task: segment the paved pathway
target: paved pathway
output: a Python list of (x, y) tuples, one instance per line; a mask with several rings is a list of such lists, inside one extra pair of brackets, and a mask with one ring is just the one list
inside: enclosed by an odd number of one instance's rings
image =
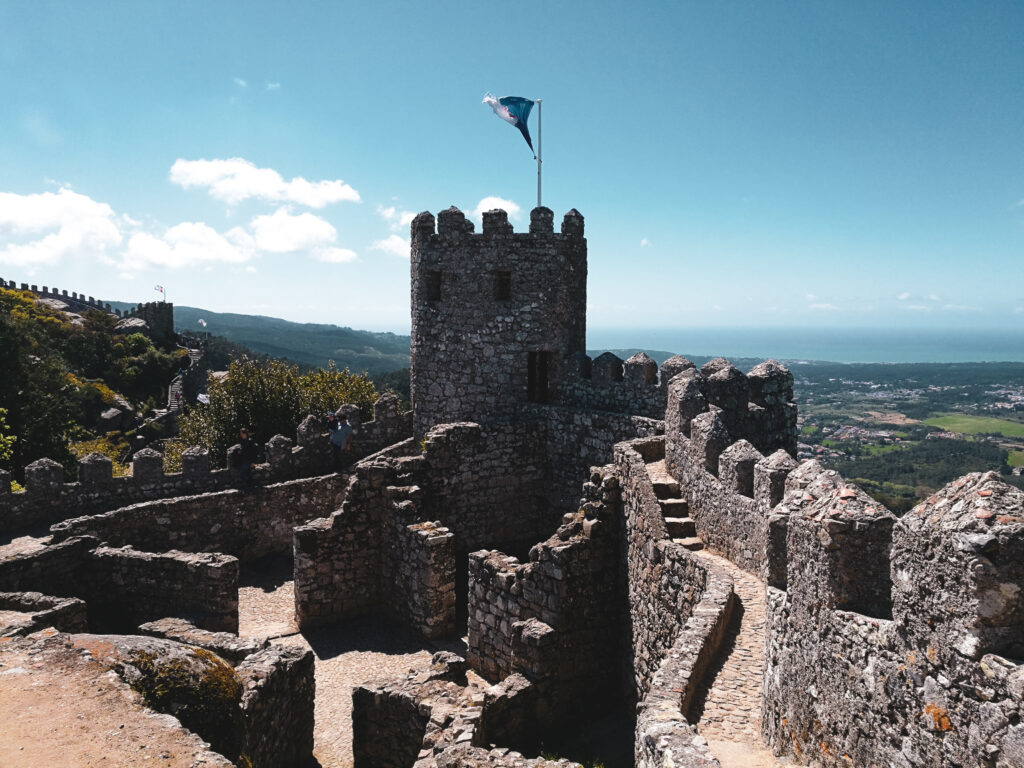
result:
[[(775, 768), (786, 763), (780, 763), (763, 744), (760, 733), (761, 699), (765, 661), (764, 652), (766, 612), (764, 585), (758, 578), (736, 566), (724, 558), (703, 550), (693, 554), (717, 565), (731, 575), (739, 604), (736, 608), (726, 637), (716, 659), (707, 673), (704, 687), (698, 692), (689, 714), (690, 722), (695, 722), (699, 733), (707, 740), (712, 752), (724, 768)], [(663, 460), (646, 464), (653, 483), (672, 484), (672, 479)]]
[[(403, 676), (409, 669), (427, 667), (437, 648), (416, 635), (382, 619), (369, 618), (346, 621), (334, 626), (298, 634), (294, 621), (294, 593), (290, 559), (272, 558), (243, 568), (240, 583), (239, 608), (239, 635), (246, 637), (274, 637), (276, 642), (313, 649), (315, 657), (316, 699), (315, 708), (314, 753), (323, 768), (348, 768), (352, 767), (351, 694), (353, 687), (369, 680), (389, 679)], [(444, 648), (465, 655), (465, 646), (456, 641)]]
[(713, 562), (731, 575), (740, 604), (735, 611), (728, 632), (718, 656), (707, 674), (706, 688), (699, 692), (689, 715), (696, 720), (699, 733), (707, 739), (712, 752), (725, 768), (773, 768), (782, 764), (764, 745), (760, 734), (761, 696), (765, 663), (764, 652), (766, 612), (764, 584), (757, 578), (722, 557), (703, 551), (695, 554), (699, 557)]

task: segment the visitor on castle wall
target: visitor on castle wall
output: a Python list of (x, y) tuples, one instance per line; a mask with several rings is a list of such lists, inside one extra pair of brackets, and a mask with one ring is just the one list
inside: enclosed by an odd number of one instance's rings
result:
[(240, 450), (238, 455), (239, 467), (239, 477), (240, 483), (243, 489), (250, 489), (254, 486), (253, 475), (253, 469), (258, 457), (258, 450), (256, 444), (250, 437), (248, 429), (244, 427), (240, 429)]
[(343, 413), (331, 414), (328, 420), (329, 437), (332, 451), (333, 464), (337, 469), (343, 462), (344, 454), (351, 452), (352, 437), (354, 430), (348, 423), (347, 414)]

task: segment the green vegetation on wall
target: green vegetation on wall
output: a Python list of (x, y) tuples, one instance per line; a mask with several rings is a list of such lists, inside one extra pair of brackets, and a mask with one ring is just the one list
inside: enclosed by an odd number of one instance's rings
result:
[(309, 414), (326, 415), (344, 404), (357, 404), (364, 419), (370, 419), (377, 392), (367, 376), (335, 368), (332, 363), (328, 368), (302, 373), (296, 366), (278, 360), (256, 361), (244, 357), (233, 361), (223, 377), (209, 376), (207, 389), (209, 404), (198, 403), (189, 407), (179, 419), (179, 437), (165, 445), (168, 469), (180, 469), (180, 454), (187, 446), (198, 445), (208, 449), (214, 466), (224, 466), (227, 448), (238, 442), (240, 427), (248, 427), (256, 441), (261, 443), (279, 433), (293, 438), (299, 423)]

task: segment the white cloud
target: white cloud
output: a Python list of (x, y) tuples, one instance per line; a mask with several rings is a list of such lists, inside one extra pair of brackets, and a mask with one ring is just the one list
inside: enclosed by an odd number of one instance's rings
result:
[(413, 211), (399, 210), (395, 206), (385, 207), (378, 205), (377, 210), (378, 214), (387, 221), (392, 230), (407, 229), (416, 215)]
[(649, 247), (651, 244), (647, 237), (643, 237), (640, 242), (640, 246), (643, 247)]
[(359, 202), (360, 197), (357, 191), (340, 180), (327, 180), (312, 182), (300, 177), (287, 181), (274, 169), (260, 168), (242, 158), (205, 160), (191, 160), (177, 159), (170, 170), (170, 181), (184, 188), (207, 187), (211, 196), (229, 204), (236, 204), (246, 199), (255, 198), (275, 202), (290, 202), (314, 208), (321, 208), (328, 204), (342, 201)]
[(287, 253), (314, 249), (333, 243), (337, 238), (337, 231), (330, 223), (319, 217), (309, 213), (292, 215), (286, 207), (282, 207), (272, 214), (254, 217), (250, 225), (258, 250), (274, 253)]
[(815, 294), (811, 293), (807, 293), (806, 298), (807, 300), (812, 302), (816, 301), (817, 297)]
[(837, 311), (840, 309), (837, 306), (829, 303), (816, 303), (809, 305), (808, 309), (812, 311)]
[(1018, 306), (1013, 309), (1013, 314), (1024, 314), (1024, 306)]
[(410, 255), (410, 246), (409, 241), (397, 235), (394, 234), (383, 240), (375, 241), (371, 246), (373, 249), (387, 252), (399, 257), (408, 259)]
[(972, 306), (955, 304), (946, 304), (941, 308), (945, 311), (964, 312), (981, 312), (980, 308)]
[(928, 294), (925, 298), (930, 301), (934, 301), (935, 302), (940, 301), (940, 297), (933, 293), (932, 294)]
[(24, 195), (0, 192), (0, 263), (16, 266), (29, 266), (39, 264), (53, 265), (68, 257), (102, 256), (121, 244), (122, 238), (114, 212), (110, 206), (93, 200), (68, 188), (63, 188), (58, 191)]
[(281, 89), (281, 84), (277, 82), (266, 82), (266, 91), (275, 91)]
[(910, 311), (925, 312), (929, 312), (932, 310), (929, 306), (917, 304), (909, 304), (901, 307), (901, 308)]
[(911, 294), (908, 292), (903, 292), (897, 296), (897, 300), (904, 301), (910, 298)]
[(234, 77), (233, 80), (236, 85), (243, 88), (247, 87), (247, 81), (243, 79), (238, 77)]
[(254, 255), (255, 245), (252, 237), (238, 226), (222, 234), (203, 222), (183, 222), (167, 230), (160, 236), (145, 232), (136, 233), (130, 238), (125, 256), (126, 267), (136, 269), (150, 266), (176, 268), (214, 262), (241, 263), (249, 260)]
[(481, 220), (484, 212), (496, 209), (502, 209), (506, 211), (511, 219), (518, 220), (521, 209), (519, 205), (512, 201), (507, 200), (494, 196), (482, 198), (470, 215), (477, 220)]
[(334, 247), (320, 249), (315, 252), (315, 256), (321, 261), (332, 263), (341, 263), (353, 261), (358, 258), (356, 253), (352, 250)]

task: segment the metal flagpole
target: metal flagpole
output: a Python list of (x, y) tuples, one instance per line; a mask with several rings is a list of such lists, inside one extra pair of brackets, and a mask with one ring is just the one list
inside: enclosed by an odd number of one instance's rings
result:
[(538, 114), (538, 133), (537, 137), (538, 141), (537, 156), (537, 207), (541, 207), (541, 166), (542, 162), (541, 155), (541, 107), (542, 99), (536, 99)]

